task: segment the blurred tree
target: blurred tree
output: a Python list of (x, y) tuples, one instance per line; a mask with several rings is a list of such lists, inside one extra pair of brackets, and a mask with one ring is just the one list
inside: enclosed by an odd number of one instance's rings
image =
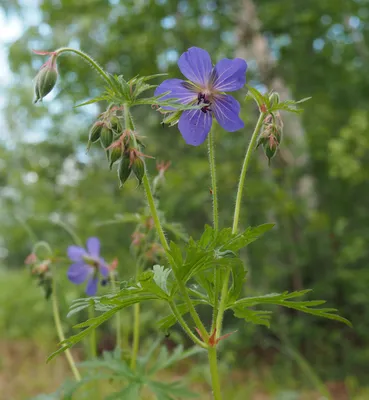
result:
[[(93, 56), (112, 73), (122, 73), (128, 77), (166, 71), (172, 77), (180, 75), (176, 63), (180, 54), (190, 46), (205, 47), (214, 58), (247, 54), (249, 83), (279, 90), (296, 99), (311, 96), (301, 120), (286, 121), (286, 144), (268, 171), (263, 156), (256, 158), (249, 178), (242, 219), (243, 225), (265, 222), (271, 214), (279, 226), (268, 238), (253, 245), (248, 256), (250, 272), (248, 292), (266, 289), (277, 291), (303, 287), (314, 287), (314, 297), (324, 297), (354, 323), (355, 330), (291, 313), (288, 332), (295, 346), (303, 350), (324, 377), (338, 378), (351, 374), (362, 374), (368, 355), (369, 339), (365, 327), (369, 323), (368, 296), (369, 273), (366, 268), (369, 257), (366, 247), (369, 231), (367, 204), (369, 189), (367, 178), (369, 138), (367, 134), (367, 118), (369, 78), (364, 72), (369, 68), (368, 48), (369, 0), (318, 0), (274, 1), (181, 0), (103, 1), (45, 0), (36, 8), (14, 0), (1, 3), (4, 10), (26, 22), (24, 34), (9, 47), (9, 61), (14, 78), (8, 86), (8, 99), (5, 110), (11, 139), (2, 150), (6, 167), (1, 169), (3, 223), (0, 233), (9, 256), (6, 260), (7, 265), (19, 265), (27, 252), (28, 243), (21, 227), (14, 222), (14, 215), (32, 219), (34, 230), (63, 247), (69, 239), (61, 239), (60, 232), (36, 218), (57, 214), (77, 227), (82, 237), (98, 233), (94, 221), (114, 218), (114, 214), (134, 210), (142, 193), (132, 185), (120, 193), (117, 188), (116, 177), (108, 171), (103, 153), (96, 150), (86, 157), (84, 151), (88, 128), (100, 110), (95, 106), (73, 109), (73, 105), (97, 94), (101, 80), (75, 56), (62, 56), (59, 63), (59, 90), (40, 106), (31, 106), (31, 80), (44, 60), (30, 52), (32, 48), (50, 50), (63, 46), (79, 47)], [(146, 137), (148, 153), (158, 158), (173, 160), (168, 176), (168, 186), (162, 196), (162, 208), (167, 210), (167, 217), (184, 223), (195, 237), (211, 215), (206, 147), (194, 148), (187, 147), (176, 129), (162, 128), (154, 111), (136, 109), (138, 129)], [(242, 112), (248, 128), (243, 132), (217, 135), (220, 190), (221, 225), (231, 222), (233, 203), (232, 194), (237, 184), (239, 167), (254, 119), (253, 106), (249, 105)], [(129, 240), (130, 230), (117, 225), (108, 227), (106, 245), (112, 254), (118, 250), (123, 256)], [(261, 346), (267, 334), (264, 329), (251, 334), (255, 343)], [(38, 138), (36, 143), (28, 143), (28, 135)], [(243, 341), (235, 343), (235, 350), (244, 345)], [(154, 169), (154, 162), (149, 162), (150, 171)], [(306, 185), (306, 175), (313, 184)]]

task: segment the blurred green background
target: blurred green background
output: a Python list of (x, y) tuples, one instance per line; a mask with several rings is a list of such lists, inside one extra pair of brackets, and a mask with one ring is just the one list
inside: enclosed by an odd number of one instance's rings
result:
[[(276, 222), (273, 232), (251, 246), (244, 255), (250, 272), (245, 290), (249, 294), (314, 288), (311, 298), (327, 300), (330, 307), (337, 307), (342, 315), (352, 321), (354, 328), (286, 310), (276, 310), (271, 329), (249, 326), (227, 314), (226, 330), (237, 330), (220, 350), (225, 374), (235, 374), (224, 382), (229, 399), (314, 399), (320, 381), (327, 383), (334, 399), (368, 399), (369, 359), (369, 268), (369, 183), (369, 0), (183, 0), (1, 0), (0, 5), (0, 289), (0, 399), (24, 399), (41, 392), (53, 391), (69, 372), (61, 358), (46, 366), (43, 362), (56, 343), (50, 307), (22, 264), (33, 246), (28, 225), (39, 240), (46, 240), (62, 254), (71, 238), (57, 223), (63, 221), (71, 225), (83, 239), (95, 235), (101, 237), (105, 258), (119, 257), (119, 276), (128, 278), (132, 271), (132, 258), (129, 252), (133, 224), (98, 225), (101, 221), (114, 220), (144, 204), (143, 193), (132, 180), (123, 190), (119, 190), (116, 172), (109, 172), (104, 153), (95, 145), (87, 156), (85, 150), (89, 127), (106, 105), (102, 104), (72, 108), (103, 90), (102, 81), (82, 60), (72, 55), (62, 55), (58, 61), (60, 76), (57, 86), (44, 102), (34, 107), (32, 81), (45, 58), (32, 53), (30, 49), (53, 50), (63, 45), (78, 48), (90, 54), (111, 73), (123, 74), (126, 78), (166, 71), (172, 77), (181, 77), (176, 63), (180, 54), (191, 46), (204, 47), (215, 61), (223, 57), (244, 57), (248, 63), (248, 83), (262, 90), (276, 89), (283, 99), (313, 97), (304, 106), (303, 116), (284, 115), (285, 131), (282, 149), (269, 167), (261, 151), (256, 153), (248, 178), (241, 218), (242, 226)], [(133, 109), (138, 132), (146, 138), (146, 152), (160, 160), (170, 160), (172, 164), (166, 175), (167, 183), (160, 199), (168, 220), (181, 223), (195, 239), (211, 218), (211, 201), (206, 146), (190, 147), (185, 144), (176, 128), (163, 128), (155, 110)], [(242, 117), (247, 125), (243, 131), (232, 133), (216, 132), (221, 226), (231, 223), (240, 164), (258, 114), (254, 104), (243, 102)], [(65, 281), (66, 266), (59, 271), (64, 316), (71, 300), (83, 294)], [(146, 310), (145, 325), (148, 332), (155, 332), (156, 311)], [(151, 173), (155, 174), (155, 160), (146, 162)], [(65, 320), (65, 329), (70, 332), (73, 321)], [(243, 101), (246, 91), (238, 95)]]

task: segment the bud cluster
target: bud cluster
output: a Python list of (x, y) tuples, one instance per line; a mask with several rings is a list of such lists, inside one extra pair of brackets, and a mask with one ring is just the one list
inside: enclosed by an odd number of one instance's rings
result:
[(31, 274), (38, 279), (38, 285), (44, 289), (46, 299), (48, 299), (52, 292), (52, 274), (50, 269), (51, 263), (51, 259), (39, 260), (35, 254), (31, 253), (25, 260), (25, 264), (29, 266)]
[(257, 142), (257, 146), (258, 148), (261, 144), (268, 159), (268, 163), (270, 166), (270, 161), (275, 155), (281, 143), (283, 131), (283, 124), (282, 120), (278, 111), (268, 114), (264, 120), (262, 130)]
[(107, 111), (101, 114), (99, 118), (90, 129), (87, 149), (89, 150), (91, 144), (99, 141), (106, 152), (111, 170), (114, 163), (119, 162), (118, 167), (118, 176), (120, 183), (121, 188), (133, 172), (137, 179), (141, 185), (145, 170), (145, 164), (142, 157), (149, 157), (140, 151), (143, 146), (135, 131), (128, 129), (123, 129), (122, 117), (117, 114), (123, 109), (120, 107), (110, 107)]

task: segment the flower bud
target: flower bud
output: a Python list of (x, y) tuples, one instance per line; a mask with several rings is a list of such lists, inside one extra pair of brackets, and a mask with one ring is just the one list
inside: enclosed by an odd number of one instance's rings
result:
[(105, 149), (111, 145), (113, 141), (113, 131), (105, 125), (104, 125), (102, 129), (101, 128), (100, 141), (102, 145)]
[(128, 157), (125, 153), (122, 157), (118, 167), (118, 177), (120, 181), (120, 187), (122, 187), (130, 175), (132, 170), (130, 161), (129, 156)]
[(56, 66), (56, 55), (52, 55), (48, 61), (42, 66), (35, 79), (35, 88), (34, 86), (35, 94), (35, 98), (34, 103), (44, 100), (43, 99), (46, 95), (51, 92), (55, 85), (57, 80), (58, 74)]
[(278, 93), (277, 92), (273, 92), (269, 97), (269, 101), (270, 101), (272, 108), (275, 104), (276, 105), (280, 103), (280, 97)]
[(266, 156), (267, 156), (268, 160), (268, 165), (270, 165), (270, 161), (275, 155), (277, 151), (278, 147), (278, 142), (275, 136), (273, 135), (271, 135), (266, 143), (263, 144), (263, 148)]
[(117, 133), (121, 133), (123, 129), (122, 123), (121, 123), (120, 119), (116, 116), (112, 116), (110, 120), (110, 125), (112, 130)]
[(96, 121), (91, 128), (89, 134), (89, 141), (93, 143), (97, 142), (100, 138), (102, 129), (103, 129), (104, 125), (104, 123), (100, 121)]
[(142, 180), (145, 173), (145, 164), (142, 158), (138, 157), (136, 158), (135, 158), (132, 164), (132, 169), (139, 183), (139, 186), (142, 182)]
[(118, 160), (121, 158), (122, 154), (122, 144), (120, 143), (113, 147), (111, 147), (110, 160), (110, 170), (112, 169), (112, 165)]

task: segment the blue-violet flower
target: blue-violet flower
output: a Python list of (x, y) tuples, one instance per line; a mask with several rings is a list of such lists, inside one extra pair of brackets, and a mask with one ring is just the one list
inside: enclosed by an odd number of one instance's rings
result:
[(206, 50), (192, 46), (188, 51), (182, 54), (178, 61), (178, 65), (182, 73), (189, 81), (178, 79), (169, 79), (160, 84), (155, 92), (155, 96), (170, 92), (160, 100), (175, 99), (182, 104), (195, 105), (204, 105), (201, 109), (183, 111), (179, 119), (178, 126), (181, 133), (187, 144), (197, 146), (204, 142), (211, 128), (213, 116), (224, 129), (229, 132), (234, 132), (244, 127), (243, 121), (239, 118), (240, 104), (234, 97), (223, 93), (239, 90), (245, 85), (247, 64), (245, 60), (239, 58), (231, 59), (222, 59), (213, 67), (210, 56)]
[(87, 250), (82, 247), (73, 245), (68, 247), (67, 254), (73, 263), (70, 267), (67, 274), (70, 281), (75, 284), (81, 284), (87, 280), (86, 293), (87, 295), (92, 296), (96, 294), (100, 273), (103, 277), (107, 277), (109, 273), (109, 269), (104, 260), (100, 256), (100, 243), (99, 239), (95, 237), (92, 237), (87, 240), (86, 244)]

